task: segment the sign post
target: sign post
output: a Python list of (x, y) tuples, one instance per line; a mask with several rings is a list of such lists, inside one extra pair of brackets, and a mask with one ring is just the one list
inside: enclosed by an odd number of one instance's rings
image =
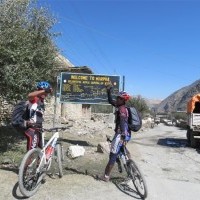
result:
[(55, 126), (56, 119), (57, 109), (57, 99), (59, 94), (60, 96), (59, 92), (60, 84), (60, 76), (57, 76), (57, 83), (55, 92), (55, 96), (54, 109), (53, 125), (53, 129)]
[(113, 96), (117, 95), (119, 91), (120, 81), (120, 76), (115, 76), (99, 75), (89, 74), (61, 73), (60, 82), (60, 102), (63, 103), (69, 103), (90, 104), (108, 104), (107, 99), (107, 95), (106, 86), (110, 84), (114, 85), (113, 86)]

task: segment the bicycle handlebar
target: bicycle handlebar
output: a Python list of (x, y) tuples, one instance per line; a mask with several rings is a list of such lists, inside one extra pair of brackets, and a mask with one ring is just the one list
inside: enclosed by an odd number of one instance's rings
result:
[(71, 126), (73, 125), (65, 127), (56, 127), (48, 129), (45, 129), (43, 128), (44, 131), (51, 132), (56, 131), (57, 132), (59, 130), (65, 130), (71, 128), (69, 127), (73, 127)]

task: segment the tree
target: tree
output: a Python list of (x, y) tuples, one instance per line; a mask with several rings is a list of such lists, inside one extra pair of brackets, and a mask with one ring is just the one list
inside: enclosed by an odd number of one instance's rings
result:
[(130, 107), (132, 106), (136, 108), (142, 115), (143, 117), (145, 113), (150, 113), (149, 107), (148, 106), (145, 100), (145, 99), (140, 96), (136, 96), (138, 97), (133, 97), (127, 102), (127, 106), (131, 106)]
[(55, 58), (58, 52), (57, 48), (53, 41), (56, 34), (51, 31), (56, 22), (56, 20), (50, 13), (47, 8), (39, 7), (38, 6), (36, 1), (28, 0), (0, 0), (0, 96), (4, 97), (7, 101), (11, 101), (21, 99), (35, 87), (35, 83), (40, 80), (52, 80), (52, 71), (56, 66)]
[(184, 113), (179, 112), (181, 113), (177, 112), (176, 113), (172, 113), (171, 115), (174, 119), (178, 120), (182, 119), (183, 120), (187, 120), (187, 113), (182, 112)]

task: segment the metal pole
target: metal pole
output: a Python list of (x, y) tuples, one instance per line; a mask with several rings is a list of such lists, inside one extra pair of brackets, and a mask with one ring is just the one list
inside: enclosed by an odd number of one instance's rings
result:
[(125, 88), (125, 76), (123, 76), (123, 78), (122, 89), (124, 92)]
[(55, 128), (56, 117), (57, 109), (57, 90), (55, 93), (55, 98), (54, 107), (54, 111), (53, 124), (53, 128)]
[(53, 128), (55, 128), (56, 119), (57, 109), (57, 97), (58, 87), (59, 77), (57, 77), (57, 80), (55, 92), (55, 96), (54, 109), (53, 123)]

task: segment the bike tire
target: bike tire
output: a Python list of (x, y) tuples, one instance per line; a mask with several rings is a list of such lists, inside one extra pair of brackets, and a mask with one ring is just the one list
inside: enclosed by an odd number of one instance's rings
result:
[[(146, 198), (148, 194), (147, 185), (144, 177), (142, 173), (139, 169), (135, 162), (133, 160), (129, 160), (127, 164), (128, 170), (128, 172), (131, 177), (133, 183), (140, 197), (144, 199)], [(143, 188), (144, 192), (142, 193), (140, 188), (138, 187), (142, 187)], [(138, 181), (140, 182), (140, 186), (138, 185)], [(142, 182), (142, 186), (141, 185)]]
[[(41, 185), (41, 183), (42, 177), (41, 179), (42, 174), (37, 174), (35, 173), (38, 166), (38, 162), (40, 161), (40, 157), (39, 156), (42, 150), (34, 148), (26, 153), (21, 163), (19, 170), (19, 174), (18, 178), (19, 188), (22, 194), (26, 197), (30, 197), (34, 195), (38, 190)], [(29, 165), (34, 165), (33, 168), (33, 177), (37, 177), (36, 178), (35, 182), (34, 180), (32, 181), (35, 186), (29, 190), (25, 185), (25, 174), (28, 170)], [(33, 159), (32, 163), (30, 163), (33, 155), (35, 155), (35, 158), (36, 160)], [(31, 181), (30, 179), (29, 181)], [(28, 164), (29, 163), (31, 164)]]
[(56, 144), (56, 154), (57, 158), (58, 168), (59, 178), (62, 178), (63, 176), (62, 160), (62, 149), (60, 144)]

